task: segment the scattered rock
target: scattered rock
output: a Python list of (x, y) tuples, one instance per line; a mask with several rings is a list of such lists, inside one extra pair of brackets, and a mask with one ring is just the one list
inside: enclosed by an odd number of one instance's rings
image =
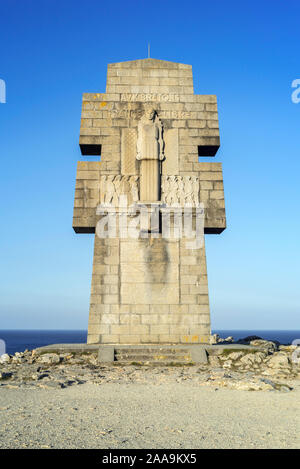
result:
[(56, 364), (60, 363), (61, 360), (59, 355), (55, 353), (45, 353), (47, 354), (43, 354), (38, 357), (37, 360), (39, 363), (48, 364)]
[(234, 342), (234, 338), (231, 336), (230, 336), (226, 338), (219, 338), (221, 337), (217, 334), (214, 334), (210, 336), (210, 344), (212, 345), (226, 343), (230, 343)]
[(209, 384), (213, 386), (224, 387), (231, 389), (239, 390), (244, 391), (276, 391), (287, 392), (293, 390), (289, 385), (274, 382), (271, 380), (263, 378), (251, 377), (247, 379), (241, 379), (237, 374), (233, 377), (225, 374), (222, 376), (212, 376), (211, 379), (207, 380), (206, 383), (201, 383), (201, 385)]
[(253, 335), (254, 336), (248, 336), (244, 338), (238, 340), (237, 342), (238, 344), (249, 345), (251, 341), (260, 340), (264, 340), (261, 337)]
[(217, 334), (212, 334), (210, 337), (210, 344), (213, 345), (217, 344), (220, 338), (221, 337)]
[(229, 354), (227, 357), (229, 360), (236, 361), (240, 359), (240, 358), (244, 356), (244, 353), (241, 351), (237, 352), (234, 352)]
[(227, 360), (223, 363), (223, 367), (226, 368), (231, 368), (232, 364), (232, 360)]
[(220, 361), (219, 357), (215, 356), (211, 355), (213, 356), (209, 356), (209, 362), (210, 366), (215, 367), (219, 367), (220, 365)]
[(11, 359), (9, 355), (8, 354), (4, 354), (0, 356), (0, 362), (1, 364), (8, 363), (12, 360)]
[(290, 364), (288, 356), (282, 352), (277, 352), (268, 359), (267, 363), (268, 367), (273, 368), (281, 368), (279, 369), (286, 368), (290, 369)]
[(221, 344), (232, 343), (234, 342), (234, 338), (231, 336), (230, 336), (226, 338), (219, 338), (218, 343)]
[(265, 350), (269, 353), (272, 353), (278, 350), (279, 344), (278, 342), (270, 341), (259, 339), (255, 340), (251, 340), (250, 343), (251, 346), (258, 347)]
[[(12, 388), (31, 388), (38, 387), (47, 389), (56, 388), (60, 389), (85, 383), (91, 383), (98, 385), (109, 382), (116, 383), (145, 383), (150, 382), (160, 384), (170, 379), (180, 383), (192, 382), (202, 385), (206, 383), (214, 385), (216, 389), (223, 387), (244, 390), (273, 390), (287, 392), (293, 388), (286, 382), (290, 379), (300, 379), (299, 364), (293, 362), (292, 355), (298, 347), (292, 346), (280, 346), (279, 351), (276, 343), (252, 336), (244, 339), (249, 344), (254, 348), (245, 349), (241, 348), (230, 350), (230, 346), (219, 355), (209, 355), (207, 365), (176, 367), (143, 365), (139, 366), (128, 365), (124, 366), (116, 363), (117, 366), (99, 364), (97, 360), (97, 353), (60, 353), (56, 352), (38, 353), (36, 351), (18, 352), (13, 356), (6, 354), (1, 356), (2, 370), (0, 374), (0, 386)], [(216, 333), (215, 338), (218, 343), (231, 340), (233, 338), (221, 339)]]

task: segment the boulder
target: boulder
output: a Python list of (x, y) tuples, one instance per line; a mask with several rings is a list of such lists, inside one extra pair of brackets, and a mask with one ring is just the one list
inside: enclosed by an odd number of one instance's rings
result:
[(227, 360), (223, 363), (223, 367), (226, 368), (231, 368), (233, 362), (231, 361), (233, 360)]
[(266, 383), (262, 381), (247, 381), (239, 380), (231, 383), (230, 388), (245, 391), (270, 391), (274, 390), (274, 386), (270, 383)]
[(234, 352), (229, 354), (228, 357), (229, 360), (236, 361), (240, 359), (240, 358), (244, 356), (244, 353), (241, 351), (237, 352)]
[(258, 365), (262, 363), (264, 358), (265, 358), (265, 354), (261, 352), (256, 352), (258, 353), (248, 353), (243, 356), (240, 360), (241, 364), (245, 365), (246, 366)]
[(48, 364), (56, 364), (60, 363), (61, 360), (59, 355), (55, 353), (45, 353), (47, 354), (43, 354), (38, 357), (37, 360), (39, 363)]
[(13, 356), (11, 360), (13, 364), (14, 363), (20, 363), (18, 364), (26, 362), (26, 359), (25, 358), (21, 356), (15, 356), (17, 355)]
[(209, 363), (212, 367), (216, 367), (216, 368), (220, 367), (220, 362), (219, 357), (211, 355), (213, 356), (209, 356)]
[(279, 347), (279, 351), (285, 352), (288, 353), (293, 353), (298, 348), (297, 345), (280, 345)]
[(276, 352), (278, 353), (273, 353), (275, 354), (271, 356), (267, 363), (268, 367), (275, 369), (289, 369), (290, 367), (290, 363), (289, 359), (287, 355), (281, 352)]
[(210, 344), (212, 345), (226, 343), (230, 343), (234, 342), (234, 338), (231, 336), (230, 336), (226, 338), (221, 338), (218, 334), (214, 334), (210, 336)]
[(210, 337), (210, 344), (212, 345), (217, 344), (220, 338), (221, 337), (217, 334), (212, 334)]
[(262, 338), (258, 336), (252, 335), (254, 336), (248, 336), (244, 338), (238, 340), (237, 343), (240, 344), (249, 345), (251, 341), (258, 340), (262, 340)]
[(228, 337), (224, 339), (224, 342), (233, 343), (234, 342), (234, 338), (232, 336), (228, 336)]
[(250, 345), (252, 346), (261, 348), (265, 350), (270, 354), (276, 352), (278, 349), (279, 344), (278, 342), (274, 342), (261, 339), (250, 340)]
[(9, 363), (11, 360), (10, 356), (8, 354), (4, 354), (0, 356), (0, 363), (4, 364), (5, 363)]

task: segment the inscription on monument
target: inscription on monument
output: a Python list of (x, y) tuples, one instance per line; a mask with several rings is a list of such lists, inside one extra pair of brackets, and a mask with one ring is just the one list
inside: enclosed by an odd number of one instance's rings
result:
[(179, 102), (180, 98), (178, 94), (167, 94), (163, 93), (163, 94), (156, 93), (152, 94), (136, 93), (122, 93), (121, 96), (121, 101), (132, 102), (137, 101), (148, 102), (152, 101), (157, 102)]
[[(142, 109), (122, 109), (120, 110), (116, 110), (108, 111), (111, 118), (115, 118), (136, 119), (140, 119), (144, 112)], [(165, 110), (159, 110), (158, 108), (157, 113), (159, 117), (167, 119), (188, 119), (192, 117), (191, 113), (187, 111)]]

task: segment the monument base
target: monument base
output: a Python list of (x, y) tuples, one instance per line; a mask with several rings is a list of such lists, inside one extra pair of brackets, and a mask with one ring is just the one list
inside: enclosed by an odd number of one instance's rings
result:
[(87, 344), (53, 344), (47, 346), (41, 347), (35, 350), (36, 354), (53, 353), (66, 353), (80, 355), (84, 355), (91, 354), (97, 357), (99, 363), (116, 365), (175, 366), (185, 365), (208, 364), (208, 356), (217, 356), (222, 354), (224, 350), (234, 352), (242, 349), (255, 351), (259, 351), (259, 348), (248, 345), (233, 344), (211, 345), (190, 344), (188, 345), (183, 344), (177, 345), (146, 344), (140, 345), (122, 344), (111, 344), (107, 345), (95, 344), (91, 345)]

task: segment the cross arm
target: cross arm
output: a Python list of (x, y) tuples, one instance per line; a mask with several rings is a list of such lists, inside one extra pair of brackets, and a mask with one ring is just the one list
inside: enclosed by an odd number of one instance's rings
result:
[(95, 221), (96, 209), (99, 202), (100, 194), (100, 188), (99, 186), (101, 162), (87, 162), (79, 161), (77, 167), (74, 204), (73, 219), (73, 228), (76, 233), (94, 233), (96, 220)]

